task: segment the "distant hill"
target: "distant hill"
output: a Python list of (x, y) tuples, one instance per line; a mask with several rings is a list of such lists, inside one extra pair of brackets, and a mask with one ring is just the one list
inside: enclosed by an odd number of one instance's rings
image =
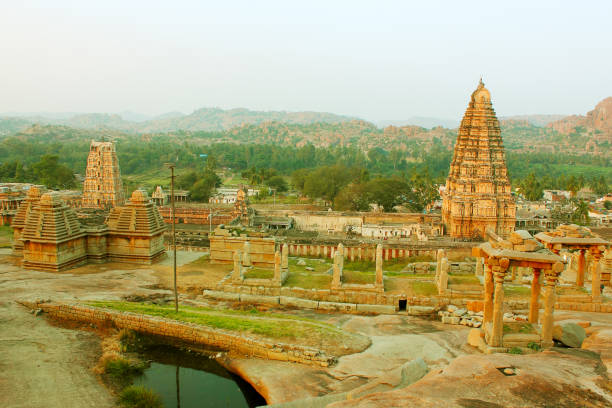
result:
[[(273, 121), (291, 124), (308, 124), (320, 122), (327, 123), (338, 123), (353, 120), (357, 118), (321, 112), (254, 111), (242, 108), (226, 110), (218, 108), (201, 108), (188, 115), (176, 112), (167, 113), (144, 121), (142, 115), (129, 112), (121, 114), (110, 114), (96, 113), (76, 114), (68, 117), (48, 116), (25, 116), (0, 118), (0, 132), (18, 129), (18, 123), (24, 124), (44, 124), (63, 125), (77, 128), (90, 129), (113, 129), (125, 132), (144, 133), (170, 132), (179, 130), (194, 131), (221, 131), (245, 124), (257, 124)], [(1, 123), (10, 119), (14, 122)]]
[(531, 125), (543, 127), (555, 121), (562, 119), (565, 115), (545, 114), (537, 114), (533, 115), (516, 115), (510, 116), (500, 117), (500, 120), (509, 120), (526, 121), (530, 123)]
[(399, 127), (404, 126), (417, 126), (430, 129), (436, 127), (441, 126), (445, 128), (452, 129), (459, 127), (459, 121), (451, 119), (427, 117), (414, 116), (404, 120), (382, 120), (375, 123), (380, 127), (395, 126)]

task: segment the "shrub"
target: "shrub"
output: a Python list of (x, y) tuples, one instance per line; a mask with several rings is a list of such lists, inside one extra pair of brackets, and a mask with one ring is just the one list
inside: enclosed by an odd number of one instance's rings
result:
[(528, 348), (535, 351), (539, 351), (541, 348), (540, 344), (539, 344), (535, 342), (531, 342), (529, 343), (528, 344)]
[(142, 374), (146, 364), (139, 362), (133, 362), (121, 357), (116, 357), (118, 358), (106, 360), (104, 372), (117, 381), (121, 383), (130, 383), (133, 377)]
[(163, 404), (159, 395), (150, 389), (140, 386), (129, 386), (122, 391), (119, 397), (119, 403), (121, 407), (128, 408), (163, 408)]
[(523, 354), (523, 350), (518, 347), (512, 347), (508, 352), (508, 353), (513, 354)]

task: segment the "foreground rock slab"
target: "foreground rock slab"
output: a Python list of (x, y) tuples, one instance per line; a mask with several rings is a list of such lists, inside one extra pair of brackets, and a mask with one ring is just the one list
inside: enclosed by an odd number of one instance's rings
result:
[(391, 391), (371, 394), (358, 399), (334, 403), (327, 406), (334, 408), (349, 407), (405, 407), (409, 406), (428, 407), (533, 407), (543, 406), (558, 407), (608, 407), (612, 405), (612, 395), (609, 390), (610, 384), (601, 361), (597, 354), (580, 350), (554, 349), (549, 351), (528, 355), (495, 354), (491, 355), (466, 355), (458, 357), (442, 370), (432, 371), (419, 381), (405, 388)]

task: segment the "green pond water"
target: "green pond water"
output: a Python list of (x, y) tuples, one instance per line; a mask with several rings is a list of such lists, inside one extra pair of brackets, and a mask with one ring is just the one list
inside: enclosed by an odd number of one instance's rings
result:
[(144, 354), (144, 358), (152, 361), (149, 368), (134, 381), (134, 385), (141, 385), (151, 389), (158, 393), (162, 399), (165, 408), (181, 408), (228, 407), (247, 408), (261, 406), (266, 404), (265, 400), (244, 380), (230, 373), (215, 361), (203, 356), (180, 352), (175, 350), (161, 349), (149, 351)]

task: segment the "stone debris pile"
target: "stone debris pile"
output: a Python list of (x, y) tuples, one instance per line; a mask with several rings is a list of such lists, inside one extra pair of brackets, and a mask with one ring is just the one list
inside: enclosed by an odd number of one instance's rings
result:
[(511, 233), (510, 237), (507, 239), (502, 239), (498, 237), (489, 241), (492, 247), (498, 249), (505, 249), (524, 252), (536, 252), (544, 249), (543, 245), (536, 240), (529, 232), (523, 230), (519, 230)]
[[(437, 313), (441, 318), (442, 323), (448, 324), (461, 325), (477, 328), (482, 327), (483, 317), (483, 311), (474, 312), (476, 311), (471, 311), (465, 308), (460, 308), (453, 305), (448, 305), (445, 310), (441, 310)], [(528, 321), (528, 316), (509, 312), (503, 314), (503, 323), (524, 322)]]
[(560, 225), (556, 230), (547, 232), (546, 234), (553, 237), (559, 237), (582, 238), (590, 238), (594, 237), (594, 236), (589, 228), (572, 224), (570, 225)]

